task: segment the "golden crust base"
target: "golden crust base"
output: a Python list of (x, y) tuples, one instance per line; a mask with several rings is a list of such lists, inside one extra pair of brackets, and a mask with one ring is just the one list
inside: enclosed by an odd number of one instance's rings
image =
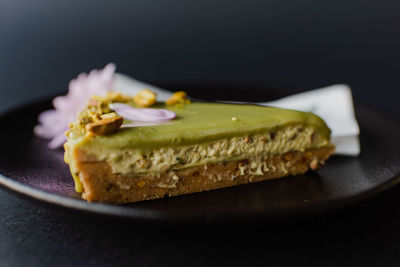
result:
[(303, 152), (291, 152), (281, 155), (270, 157), (261, 162), (263, 170), (261, 175), (256, 174), (250, 170), (251, 165), (248, 160), (244, 160), (199, 166), (171, 172), (162, 173), (158, 175), (149, 174), (144, 176), (128, 177), (113, 173), (111, 168), (107, 162), (103, 161), (97, 161), (88, 155), (83, 151), (76, 151), (77, 167), (79, 171), (79, 177), (83, 185), (83, 190), (82, 197), (88, 201), (95, 202), (126, 203), (180, 195), (204, 191), (226, 187), (284, 177), (290, 175), (294, 175), (303, 173), (310, 169), (315, 169), (322, 165), (327, 158), (334, 152), (334, 146), (325, 146), (325, 147), (307, 150)]

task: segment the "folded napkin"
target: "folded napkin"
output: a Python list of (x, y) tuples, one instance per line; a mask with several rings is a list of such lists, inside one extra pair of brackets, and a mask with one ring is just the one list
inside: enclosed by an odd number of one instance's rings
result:
[[(352, 156), (356, 156), (360, 154), (359, 131), (359, 127), (355, 117), (354, 109), (350, 86), (339, 84), (327, 87), (293, 95), (271, 102), (259, 102), (255, 104), (305, 111), (314, 113), (324, 119), (324, 120), (332, 131), (331, 141), (336, 147), (335, 154)], [(170, 91), (148, 84), (142, 82), (120, 73), (115, 73), (114, 89), (128, 95), (134, 95), (139, 91), (146, 88), (156, 92), (159, 100), (164, 101), (168, 99), (172, 94)]]

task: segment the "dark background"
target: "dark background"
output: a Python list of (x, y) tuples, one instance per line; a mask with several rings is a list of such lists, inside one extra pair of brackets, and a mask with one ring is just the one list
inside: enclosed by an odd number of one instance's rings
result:
[[(66, 90), (69, 80), (80, 72), (102, 67), (109, 62), (116, 62), (119, 71), (149, 82), (194, 84), (201, 83), (233, 85), (232, 89), (213, 93), (221, 98), (238, 97), (235, 86), (249, 86), (246, 97), (269, 98), (268, 88), (290, 92), (302, 91), (337, 83), (347, 83), (352, 87), (355, 102), (365, 104), (396, 119), (400, 119), (398, 109), (400, 74), (400, 1), (391, 0), (377, 1), (354, 0), (340, 1), (309, 0), (305, 1), (274, 0), (258, 1), (186, 1), (182, 0), (154, 1), (49, 1), (22, 1), (0, 0), (0, 112), (22, 103)], [(56, 211), (18, 198), (0, 189), (0, 265), (7, 266), (78, 265), (97, 266), (101, 263), (121, 265), (233, 265), (292, 266), (300, 263), (305, 266), (333, 266), (338, 265), (361, 266), (398, 266), (400, 259), (400, 212), (398, 208), (400, 188), (396, 188), (381, 196), (356, 206), (337, 211), (279, 224), (231, 225), (230, 229), (198, 226), (157, 226), (131, 222), (117, 222), (64, 211)], [(195, 87), (187, 86), (189, 94), (201, 96)]]
[[(233, 0), (225, 1), (144, 0), (136, 1), (80, 1), (70, 0), (52, 1), (48, 0), (24, 1), (2, 0), (0, 6), (0, 63), (1, 98), (6, 100), (6, 107), (22, 101), (66, 90), (68, 82), (80, 72), (102, 67), (109, 62), (116, 62), (119, 71), (146, 81), (157, 82), (216, 82), (233, 84), (256, 85), (294, 90), (307, 90), (337, 83), (347, 83), (352, 87), (356, 101), (366, 103), (399, 117), (395, 105), (391, 106), (388, 100), (400, 98), (400, 77), (398, 68), (400, 60), (400, 2), (395, 0), (371, 1), (366, 0), (304, 1), (276, 0), (252, 1)], [(253, 90), (248, 94), (258, 94)]]

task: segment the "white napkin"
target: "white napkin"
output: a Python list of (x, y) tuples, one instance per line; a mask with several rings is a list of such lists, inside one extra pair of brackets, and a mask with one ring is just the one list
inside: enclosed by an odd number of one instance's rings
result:
[[(327, 87), (293, 95), (271, 102), (263, 102), (254, 104), (273, 106), (277, 107), (311, 112), (321, 117), (327, 124), (332, 131), (331, 141), (336, 147), (335, 154), (354, 156), (358, 156), (360, 152), (359, 133), (359, 127), (355, 117), (350, 86), (340, 84)], [(164, 101), (172, 95), (172, 92), (160, 88), (153, 85), (144, 83), (123, 74), (115, 73), (114, 89), (124, 94), (133, 95), (139, 91), (146, 88), (156, 92), (159, 100)]]

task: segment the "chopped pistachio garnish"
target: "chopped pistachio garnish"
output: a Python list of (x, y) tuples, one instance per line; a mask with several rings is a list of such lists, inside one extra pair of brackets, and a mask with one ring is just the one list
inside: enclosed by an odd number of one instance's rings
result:
[(146, 89), (139, 91), (133, 98), (135, 104), (141, 107), (148, 107), (154, 105), (156, 102), (156, 93), (148, 89)]
[(118, 92), (114, 91), (110, 91), (104, 96), (93, 96), (92, 99), (95, 100), (105, 102), (120, 102), (124, 103), (129, 101), (130, 99), (130, 97), (126, 95), (124, 95)]
[(124, 95), (118, 92), (113, 91), (109, 91), (106, 96), (109, 100), (110, 98), (112, 102), (125, 103), (131, 100), (131, 97), (126, 95)]
[(81, 127), (85, 127), (86, 125), (91, 123), (94, 122), (93, 118), (89, 116), (84, 115), (80, 117), (78, 121), (79, 122), (79, 126)]
[(118, 117), (118, 114), (114, 112), (110, 112), (112, 113), (109, 113), (101, 115), (101, 119), (111, 118)]
[(93, 96), (88, 102), (88, 110), (95, 113), (103, 114), (110, 113), (111, 109), (109, 108), (109, 104), (112, 103), (118, 102), (119, 103), (125, 103), (131, 100), (131, 97), (122, 94), (118, 92), (113, 91), (109, 91), (105, 96)]
[(91, 96), (85, 109), (80, 112), (76, 121), (69, 124), (69, 130), (65, 133), (69, 138), (73, 138), (75, 136), (84, 136), (89, 138), (98, 135), (106, 135), (117, 131), (121, 126), (124, 119), (110, 109), (109, 104), (114, 103), (123, 103), (132, 102), (132, 97), (124, 95), (118, 92), (110, 91), (104, 96)]
[(95, 122), (86, 125), (86, 129), (88, 133), (91, 133), (96, 135), (100, 135), (102, 136), (111, 134), (117, 131), (121, 126), (123, 122), (123, 118), (119, 116), (115, 116), (113, 117), (105, 118)]
[(187, 98), (187, 96), (186, 92), (182, 91), (177, 91), (179, 92), (176, 92), (166, 101), (166, 105), (171, 106), (177, 105), (180, 104), (189, 104), (191, 103), (190, 99)]

